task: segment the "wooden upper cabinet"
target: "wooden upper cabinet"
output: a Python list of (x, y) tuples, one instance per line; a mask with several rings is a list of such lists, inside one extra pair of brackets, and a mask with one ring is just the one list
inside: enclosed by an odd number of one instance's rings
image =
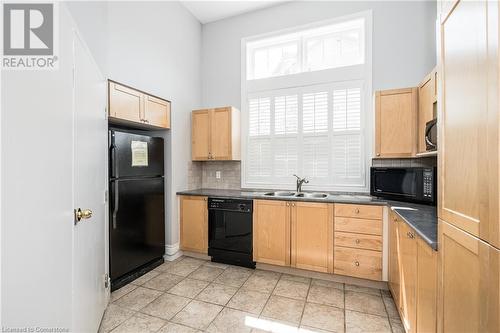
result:
[(133, 89), (121, 85), (111, 81), (109, 81), (109, 116), (116, 118), (135, 122), (139, 122), (143, 119), (144, 107), (143, 94)]
[[(438, 290), (438, 332), (498, 332), (498, 327), (494, 330), (488, 330), (489, 304), (498, 309), (498, 288), (491, 289), (489, 285), (490, 272), (499, 273), (489, 265), (490, 247), (486, 243), (446, 222), (439, 220), (439, 247)], [(498, 282), (498, 275), (495, 280)]]
[(333, 273), (333, 209), (333, 205), (324, 203), (292, 202), (291, 258), (291, 266), (297, 268)]
[(427, 122), (435, 118), (435, 106), (437, 95), (436, 78), (437, 80), (437, 73), (434, 69), (423, 81), (419, 86), (418, 91), (418, 153), (426, 152), (425, 130)]
[(411, 333), (416, 332), (416, 302), (417, 266), (417, 239), (414, 231), (405, 223), (400, 223), (398, 227), (399, 233), (399, 241), (401, 261), (400, 286), (400, 312), (403, 324), (407, 333)]
[(393, 211), (390, 212), (389, 229), (389, 270), (388, 283), (394, 299), (394, 302), (399, 309), (401, 305), (400, 288), (401, 260), (400, 256), (401, 250), (399, 244), (399, 224), (402, 223)]
[(264, 263), (282, 266), (290, 266), (290, 203), (285, 201), (265, 200), (254, 200), (253, 225), (253, 253), (254, 261)]
[(171, 107), (169, 101), (158, 98), (124, 85), (115, 82), (110, 80), (108, 83), (109, 105), (108, 109), (110, 121), (119, 123), (124, 122), (128, 124), (134, 124), (140, 127), (170, 128), (170, 119)]
[(385, 157), (389, 158), (406, 157), (410, 157), (415, 156), (417, 149), (417, 124), (418, 92), (417, 88), (405, 88), (407, 89), (388, 90), (376, 92), (375, 141), (375, 151), (376, 157), (381, 158)]
[(210, 144), (210, 135), (211, 131), (210, 124), (210, 110), (201, 110), (197, 111), (192, 111), (192, 160), (209, 160)]
[(145, 107), (144, 116), (147, 124), (159, 127), (166, 128), (170, 128), (170, 102), (151, 96), (145, 95)]
[(192, 112), (192, 160), (240, 160), (241, 156), (240, 149), (240, 111), (232, 107), (222, 107), (220, 108), (196, 110)]
[(417, 302), (416, 311), (417, 315), (416, 324), (416, 328), (418, 332), (436, 332), (437, 328), (437, 256), (438, 252), (433, 250), (428, 244), (419, 237), (417, 240), (417, 290), (416, 298)]
[[(495, 246), (500, 248), (499, 221), (499, 144), (498, 131), (500, 124), (498, 116), (498, 2), (476, 1), (459, 1), (441, 25), (441, 69), (440, 77), (443, 92), (439, 132), (439, 189), (438, 212), (439, 218)], [(489, 43), (488, 36), (492, 39)]]
[(207, 197), (197, 196), (180, 196), (180, 246), (182, 250), (203, 253), (207, 253), (208, 249), (208, 214)]

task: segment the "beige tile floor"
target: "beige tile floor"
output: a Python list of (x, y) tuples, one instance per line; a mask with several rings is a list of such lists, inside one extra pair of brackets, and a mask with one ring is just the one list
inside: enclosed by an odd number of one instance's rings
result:
[(167, 262), (111, 294), (111, 300), (101, 324), (100, 331), (116, 333), (125, 332), (141, 333), (156, 332), (164, 333), (173, 332), (287, 332), (307, 333), (315, 332), (404, 332), (399, 316), (391, 296), (387, 291), (323, 280), (307, 278), (261, 270), (252, 270), (244, 268), (213, 263), (204, 260), (187, 257), (182, 257), (173, 262)]

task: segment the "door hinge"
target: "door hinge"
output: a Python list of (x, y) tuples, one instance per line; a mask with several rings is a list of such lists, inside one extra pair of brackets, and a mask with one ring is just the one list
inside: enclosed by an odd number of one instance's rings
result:
[(106, 273), (104, 276), (104, 288), (107, 289), (109, 288), (110, 284), (110, 278), (108, 274)]
[(104, 204), (107, 204), (108, 202), (109, 197), (109, 193), (108, 190), (104, 190)]
[(107, 107), (104, 108), (105, 116), (106, 121), (108, 118), (108, 114)]

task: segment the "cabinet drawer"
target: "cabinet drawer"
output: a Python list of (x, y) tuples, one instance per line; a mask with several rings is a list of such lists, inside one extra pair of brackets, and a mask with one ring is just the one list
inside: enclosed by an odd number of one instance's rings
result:
[(383, 210), (382, 206), (363, 205), (345, 204), (335, 204), (335, 216), (346, 217), (362, 218), (367, 219), (382, 219)]
[(337, 246), (335, 247), (334, 262), (334, 273), (344, 275), (368, 279), (375, 280), (381, 280), (382, 276), (382, 253), (378, 251), (365, 250), (361, 249), (355, 249)]
[(335, 232), (335, 245), (338, 246), (348, 247), (361, 249), (365, 249), (377, 251), (382, 251), (382, 236), (372, 235), (360, 234), (340, 232)]
[(365, 234), (376, 235), (382, 236), (382, 220), (365, 219), (351, 218), (339, 217), (335, 217), (335, 231), (336, 231)]

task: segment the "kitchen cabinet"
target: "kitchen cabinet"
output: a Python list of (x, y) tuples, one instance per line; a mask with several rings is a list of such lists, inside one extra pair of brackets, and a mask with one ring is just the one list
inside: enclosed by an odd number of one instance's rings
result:
[(268, 200), (254, 200), (254, 230), (253, 234), (254, 240), (254, 260), (258, 262), (283, 266), (287, 266), (323, 272), (333, 272), (333, 205), (324, 203), (297, 202)]
[(412, 332), (416, 332), (416, 295), (417, 273), (417, 240), (414, 231), (405, 223), (400, 223), (398, 227), (399, 231), (399, 240), (401, 261), (400, 286), (400, 306), (399, 310), (403, 324), (407, 333)]
[(210, 152), (210, 110), (200, 110), (192, 112), (192, 160), (208, 160)]
[(376, 91), (375, 112), (375, 153), (377, 158), (389, 158), (410, 157), (415, 156), (417, 149), (417, 136), (418, 88), (407, 88), (403, 89)]
[(399, 239), (399, 224), (402, 223), (393, 211), (391, 211), (389, 221), (389, 271), (388, 284), (390, 289), (393, 296), (394, 301), (398, 309), (400, 308), (401, 304), (400, 290), (401, 286), (400, 284), (401, 264), (401, 253)]
[(382, 221), (383, 207), (372, 205), (335, 204), (334, 213), (335, 244), (334, 249), (334, 273), (344, 275), (375, 280), (382, 280), (382, 235), (383, 225)]
[(206, 254), (208, 250), (208, 212), (207, 197), (197, 196), (180, 196), (180, 248), (183, 250), (202, 253)]
[(333, 273), (333, 205), (324, 203), (298, 202), (291, 202), (292, 217), (291, 238), (291, 266), (298, 268), (322, 272)]
[(291, 228), (290, 207), (290, 203), (285, 201), (269, 200), (254, 200), (253, 225), (253, 251), (254, 261), (262, 263), (284, 266), (290, 266), (290, 232)]
[[(444, 221), (439, 220), (439, 245), (440, 243), (438, 286), (438, 332), (488, 332), (488, 304), (497, 297), (494, 291), (489, 289), (488, 277), (490, 272), (489, 259), (490, 247), (483, 241)], [(498, 332), (498, 328), (490, 331)]]
[(108, 82), (108, 113), (110, 121), (119, 124), (124, 123), (130, 125), (135, 125), (142, 128), (147, 127), (160, 128), (165, 129), (170, 128), (170, 119), (171, 107), (169, 101), (153, 96), (138, 90), (118, 83), (110, 80)]
[(148, 95), (144, 95), (145, 100), (144, 117), (146, 123), (153, 126), (164, 128), (170, 128), (170, 102)]
[(395, 212), (391, 211), (389, 218), (389, 287), (407, 332), (436, 332), (437, 326), (437, 282), (438, 252), (433, 250), (423, 239), (416, 235), (415, 231), (398, 216)]
[(438, 252), (434, 250), (419, 237), (417, 238), (417, 274), (416, 297), (417, 304), (416, 307), (416, 328), (418, 332), (436, 332), (437, 328), (437, 256)]
[(241, 153), (240, 150), (241, 135), (240, 130), (240, 111), (233, 107), (222, 107), (221, 108), (194, 110), (192, 114), (192, 160), (199, 161), (222, 160), (240, 160)]
[(436, 70), (434, 70), (427, 75), (418, 88), (418, 153), (426, 152), (426, 146), (425, 135), (426, 123), (430, 121), (436, 117), (436, 113), (437, 83), (437, 74)]
[[(499, 218), (499, 164), (498, 135), (500, 126), (498, 104), (498, 3), (485, 1), (458, 1), (441, 25), (442, 42), (441, 67), (443, 98), (440, 118), (439, 153), (439, 201), (438, 214), (441, 219), (498, 248), (500, 247)], [(462, 22), (470, 22), (466, 26)]]

